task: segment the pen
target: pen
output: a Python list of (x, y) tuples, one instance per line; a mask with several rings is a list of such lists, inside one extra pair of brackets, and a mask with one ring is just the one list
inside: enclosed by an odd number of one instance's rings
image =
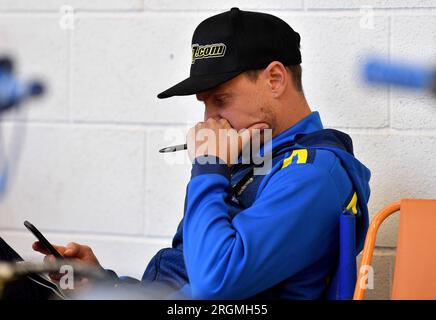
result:
[(175, 151), (186, 150), (187, 148), (187, 144), (179, 144), (181, 145), (177, 145), (166, 147), (164, 148), (159, 150), (160, 153), (177, 152)]

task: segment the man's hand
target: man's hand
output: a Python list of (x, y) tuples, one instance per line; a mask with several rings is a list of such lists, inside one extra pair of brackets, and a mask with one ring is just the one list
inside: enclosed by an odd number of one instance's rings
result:
[(259, 130), (266, 129), (269, 127), (266, 123), (257, 123), (249, 127), (249, 128), (238, 131), (231, 127), (230, 123), (225, 119), (222, 118), (217, 120), (210, 117), (207, 121), (199, 123), (189, 130), (187, 137), (187, 143), (189, 155), (192, 160), (201, 156), (215, 156), (219, 158), (229, 166), (234, 165), (237, 161), (238, 157), (245, 146), (250, 142), (254, 132)]
[[(101, 266), (97, 259), (92, 250), (89, 246), (77, 244), (78, 243), (71, 242), (67, 246), (63, 246), (53, 245), (53, 246), (61, 255), (67, 259), (74, 259), (79, 261), (96, 267), (101, 268)], [(45, 255), (44, 262), (53, 262), (57, 259), (52, 255), (51, 255), (39, 241), (32, 244), (33, 250), (37, 251)], [(58, 283), (63, 274), (56, 273), (50, 273), (49, 275), (52, 281), (57, 282)], [(81, 280), (81, 284), (87, 283), (89, 281), (85, 278)]]

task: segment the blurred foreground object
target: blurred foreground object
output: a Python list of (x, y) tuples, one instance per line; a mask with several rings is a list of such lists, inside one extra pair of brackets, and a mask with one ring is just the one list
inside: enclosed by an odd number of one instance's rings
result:
[(19, 105), (22, 102), (32, 97), (38, 96), (43, 94), (44, 90), (43, 84), (39, 81), (34, 80), (32, 81), (21, 82), (16, 79), (13, 74), (13, 63), (11, 59), (7, 57), (0, 57), (0, 114), (4, 111)]
[[(18, 80), (14, 75), (14, 71), (13, 62), (11, 58), (4, 56), (0, 56), (0, 121), (2, 115), (6, 112), (18, 107), (24, 102), (34, 97), (42, 95), (45, 91), (42, 82), (35, 80), (22, 82)], [(6, 192), (7, 187), (14, 170), (17, 166), (18, 160), (25, 136), (24, 132), (25, 126), (15, 125), (11, 135), (8, 152), (5, 151), (6, 146), (0, 131), (0, 200)]]
[(385, 58), (370, 58), (365, 61), (362, 70), (362, 75), (365, 81), (371, 84), (380, 85), (390, 85), (417, 90), (429, 91), (436, 96), (436, 69), (429, 66), (408, 63), (396, 61), (392, 62)]
[[(56, 296), (62, 299), (68, 299), (72, 290), (61, 290), (64, 289), (74, 289), (74, 277), (85, 276), (96, 282), (108, 282), (112, 283), (110, 278), (104, 270), (97, 268), (72, 260), (57, 260), (54, 262), (36, 263), (23, 261), (13, 262), (0, 262), (0, 299), (8, 299), (10, 289), (7, 287), (10, 285), (17, 285), (17, 281), (27, 279), (34, 282), (40, 286), (51, 290), (53, 298)], [(60, 287), (42, 277), (43, 274), (52, 272), (56, 273), (64, 269), (68, 272), (67, 288)], [(20, 299), (22, 297), (17, 296), (16, 299)], [(37, 299), (41, 297), (33, 297)]]
[[(79, 261), (71, 260), (57, 260), (53, 262), (37, 263), (23, 261), (15, 262), (0, 262), (0, 299), (9, 299), (8, 286), (15, 285), (17, 281), (27, 279), (34, 282), (38, 285), (52, 291), (48, 299), (87, 300), (105, 300), (109, 299), (126, 300), (148, 300), (165, 299), (173, 297), (182, 298), (179, 296), (171, 296), (175, 292), (173, 287), (162, 283), (152, 282), (136, 282), (124, 281), (120, 278), (115, 278), (109, 273), (103, 269), (85, 264)], [(44, 274), (52, 272), (56, 273), (61, 270), (68, 270), (69, 279), (64, 283), (68, 284), (68, 288), (62, 288), (62, 277), (59, 285), (57, 285), (43, 277)], [(91, 279), (89, 287), (75, 288), (74, 284), (76, 279), (80, 281), (80, 277)], [(41, 299), (41, 297), (34, 296), (30, 299)], [(11, 297), (15, 299), (20, 299), (20, 297)]]

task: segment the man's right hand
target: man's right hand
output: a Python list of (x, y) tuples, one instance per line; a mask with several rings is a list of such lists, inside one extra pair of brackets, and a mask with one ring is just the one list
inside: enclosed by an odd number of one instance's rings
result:
[[(77, 244), (77, 243), (72, 242), (64, 246), (53, 245), (54, 248), (64, 257), (68, 259), (73, 259), (95, 267), (102, 268), (99, 262), (94, 254), (92, 250), (89, 246)], [(38, 241), (32, 244), (33, 250), (37, 251), (45, 255), (44, 262), (53, 262), (57, 259), (48, 252), (44, 246)], [(59, 273), (50, 273), (49, 275), (52, 281), (58, 282), (63, 275)], [(83, 279), (83, 282), (87, 282), (87, 279)]]

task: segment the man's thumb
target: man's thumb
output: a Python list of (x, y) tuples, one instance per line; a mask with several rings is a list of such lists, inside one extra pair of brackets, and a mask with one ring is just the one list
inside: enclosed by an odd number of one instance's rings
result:
[(257, 123), (245, 129), (241, 130), (240, 135), (241, 139), (242, 147), (246, 146), (251, 140), (254, 136), (261, 134), (261, 130), (268, 129), (269, 125), (265, 123)]

